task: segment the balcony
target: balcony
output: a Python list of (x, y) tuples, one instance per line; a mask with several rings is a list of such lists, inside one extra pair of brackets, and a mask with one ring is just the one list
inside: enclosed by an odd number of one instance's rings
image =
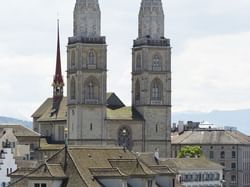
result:
[(89, 37), (73, 36), (75, 37), (71, 37), (68, 39), (68, 43), (69, 45), (79, 43), (97, 44), (106, 44), (106, 38), (101, 36), (102, 37)]
[(154, 40), (156, 39), (152, 39), (149, 37), (147, 38), (142, 38), (135, 40), (134, 41), (134, 47), (145, 45), (154, 46), (163, 46), (170, 47), (170, 40), (165, 38)]

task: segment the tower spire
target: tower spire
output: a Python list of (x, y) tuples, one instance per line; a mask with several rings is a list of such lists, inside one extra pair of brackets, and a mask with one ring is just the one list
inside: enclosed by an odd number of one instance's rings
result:
[(98, 0), (76, 0), (76, 2), (74, 12), (74, 36), (81, 37), (98, 37), (102, 34), (100, 34), (101, 26), (101, 14), (99, 5)]
[(64, 85), (61, 69), (61, 62), (60, 47), (60, 40), (59, 25), (59, 18), (57, 21), (57, 48), (56, 63), (56, 67), (54, 79), (54, 83), (53, 81), (54, 85), (55, 85), (59, 86)]
[(63, 89), (64, 85), (62, 73), (61, 68), (61, 62), (60, 45), (60, 41), (59, 24), (59, 18), (57, 21), (57, 47), (56, 62), (56, 66), (55, 73), (52, 86), (53, 86), (53, 110), (57, 112), (58, 106), (63, 96)]
[(155, 39), (159, 39), (163, 37), (164, 37), (164, 13), (161, 0), (142, 0), (141, 2), (141, 6), (139, 16), (139, 34), (138, 32), (139, 38), (143, 38), (145, 37)]

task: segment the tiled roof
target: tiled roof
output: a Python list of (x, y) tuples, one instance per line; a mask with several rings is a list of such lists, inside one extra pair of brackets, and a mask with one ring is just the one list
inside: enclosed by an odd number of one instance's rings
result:
[(41, 111), (38, 109), (37, 113), (41, 114), (40, 116), (36, 115), (34, 115), (40, 118), (37, 121), (43, 122), (41, 121), (66, 121), (67, 119), (67, 98), (65, 97), (63, 97), (58, 108), (59, 110), (55, 113), (53, 115), (51, 114), (52, 110), (53, 100), (52, 98), (48, 98), (40, 108), (41, 108)]
[(185, 131), (181, 134), (180, 135), (176, 134), (172, 136), (172, 144), (181, 144), (185, 145), (192, 144), (219, 144), (250, 144), (250, 138), (246, 135), (238, 131), (222, 130), (196, 130), (192, 131)]
[(107, 109), (107, 119), (114, 120), (143, 120), (143, 117), (135, 110), (131, 107), (122, 107), (122, 108), (111, 110), (113, 109)]
[(89, 168), (89, 169), (91, 173), (94, 177), (120, 177), (125, 176), (125, 175), (121, 173), (119, 169), (115, 168)]
[(60, 150), (64, 148), (66, 146), (63, 144), (48, 144), (46, 138), (40, 138), (40, 145), (39, 150)]
[(169, 165), (161, 164), (161, 161), (160, 164), (156, 163), (155, 159), (154, 158), (154, 153), (140, 153), (139, 155), (139, 159), (145, 164), (153, 171), (156, 173), (171, 175), (175, 175), (176, 173), (176, 172), (173, 167), (169, 167)]
[[(125, 107), (125, 106), (122, 102), (115, 94), (116, 93), (107, 93), (107, 119), (114, 120), (143, 120), (142, 116), (135, 110), (131, 107)], [(52, 98), (48, 98), (37, 110), (32, 116), (33, 117), (38, 118), (37, 120), (38, 122), (53, 121), (66, 121), (67, 119), (67, 97), (63, 97), (63, 98), (60, 104), (59, 109), (57, 113), (53, 115), (51, 115), (53, 100)]]
[(16, 137), (39, 137), (40, 135), (40, 134), (36, 132), (31, 129), (21, 125), (0, 125), (0, 131), (2, 131), (6, 128), (14, 129), (13, 130), (13, 132)]
[(25, 180), (28, 178), (40, 178), (38, 179), (47, 178), (52, 178), (53, 180), (58, 179), (62, 179), (66, 178), (66, 174), (65, 176), (62, 166), (59, 164), (48, 164), (47, 163), (40, 165), (38, 168), (34, 169), (28, 173), (28, 172), (20, 170), (21, 171), (18, 171), (14, 172), (10, 175), (17, 176), (17, 174), (21, 174), (22, 171), (23, 173), (23, 174), (21, 178), (14, 182), (9, 185), (10, 186), (19, 186), (19, 184), (22, 184), (24, 180)]
[[(148, 174), (153, 172), (148, 169), (142, 164), (138, 163), (135, 155), (128, 151), (124, 151), (122, 148), (112, 147), (72, 147), (68, 149), (69, 154), (82, 177), (87, 185), (93, 187), (101, 185), (92, 179), (93, 173), (93, 169), (97, 175), (97, 170), (101, 171), (100, 167), (106, 170), (110, 168), (109, 176), (113, 175), (113, 177), (119, 175), (117, 168), (121, 174), (125, 175), (134, 175), (138, 174), (143, 175)], [(97, 168), (96, 171), (94, 168)]]
[(224, 167), (219, 164), (216, 163), (204, 158), (172, 158), (168, 159), (162, 160), (161, 159), (160, 164), (169, 166), (174, 169), (177, 170), (222, 170)]

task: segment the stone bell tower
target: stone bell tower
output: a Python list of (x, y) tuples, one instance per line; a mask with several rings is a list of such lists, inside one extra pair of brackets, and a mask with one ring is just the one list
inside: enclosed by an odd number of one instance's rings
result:
[(164, 37), (164, 14), (161, 0), (142, 0), (139, 16), (139, 25), (138, 38), (134, 42), (132, 53), (132, 104), (135, 109), (141, 113), (145, 120), (145, 151), (153, 151), (158, 148), (160, 152), (160, 156), (165, 156), (170, 157), (171, 153), (171, 51), (170, 40)]
[(68, 122), (69, 144), (77, 145), (92, 144), (102, 144), (105, 136), (104, 121), (106, 117), (106, 90), (107, 68), (107, 49), (105, 37), (101, 36), (101, 15), (98, 0), (76, 0), (74, 12), (74, 36), (69, 38), (67, 51), (68, 59), (67, 67), (68, 99)]

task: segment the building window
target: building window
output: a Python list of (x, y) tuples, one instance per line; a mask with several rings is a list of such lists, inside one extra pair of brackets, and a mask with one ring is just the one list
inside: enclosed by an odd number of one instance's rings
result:
[(148, 180), (148, 187), (152, 187), (152, 180)]
[(231, 163), (231, 169), (235, 170), (236, 168), (236, 163), (232, 162), (234, 163)]
[(231, 182), (234, 183), (236, 182), (236, 175), (231, 175)]
[(127, 127), (121, 127), (118, 131), (118, 145), (128, 149), (131, 150), (133, 146), (132, 137), (132, 132), (130, 128), (126, 126)]
[(234, 151), (232, 151), (232, 158), (236, 158), (236, 152)]
[(223, 150), (220, 154), (220, 158), (223, 159), (225, 159), (225, 152)]
[(76, 99), (76, 84), (74, 76), (71, 80), (70, 85), (70, 97), (72, 100)]
[(136, 70), (141, 70), (142, 68), (142, 59), (140, 54), (138, 54), (136, 58)]
[(36, 183), (35, 182), (34, 187), (47, 187), (47, 184), (45, 183), (40, 183), (42, 184), (38, 183)]
[(72, 51), (71, 56), (71, 66), (74, 67), (76, 63), (75, 64), (76, 58), (75, 51)]
[(88, 65), (95, 65), (96, 63), (95, 52), (92, 50), (90, 50), (88, 56)]
[(210, 159), (214, 159), (214, 152), (212, 151), (210, 151), (209, 155)]
[(152, 81), (151, 86), (151, 100), (156, 101), (161, 101), (162, 99), (162, 87), (163, 89), (162, 83), (160, 79), (156, 79)]
[(161, 62), (161, 57), (158, 55), (154, 55), (153, 59), (152, 68), (152, 69), (156, 71), (160, 71), (161, 69), (161, 65), (162, 67)]
[(96, 79), (93, 77), (90, 78), (86, 80), (88, 81), (85, 81), (84, 88), (85, 102), (89, 104), (96, 104), (98, 103), (99, 93), (99, 85), (97, 79)]
[(140, 85), (139, 80), (137, 80), (135, 86), (135, 101), (140, 101)]

